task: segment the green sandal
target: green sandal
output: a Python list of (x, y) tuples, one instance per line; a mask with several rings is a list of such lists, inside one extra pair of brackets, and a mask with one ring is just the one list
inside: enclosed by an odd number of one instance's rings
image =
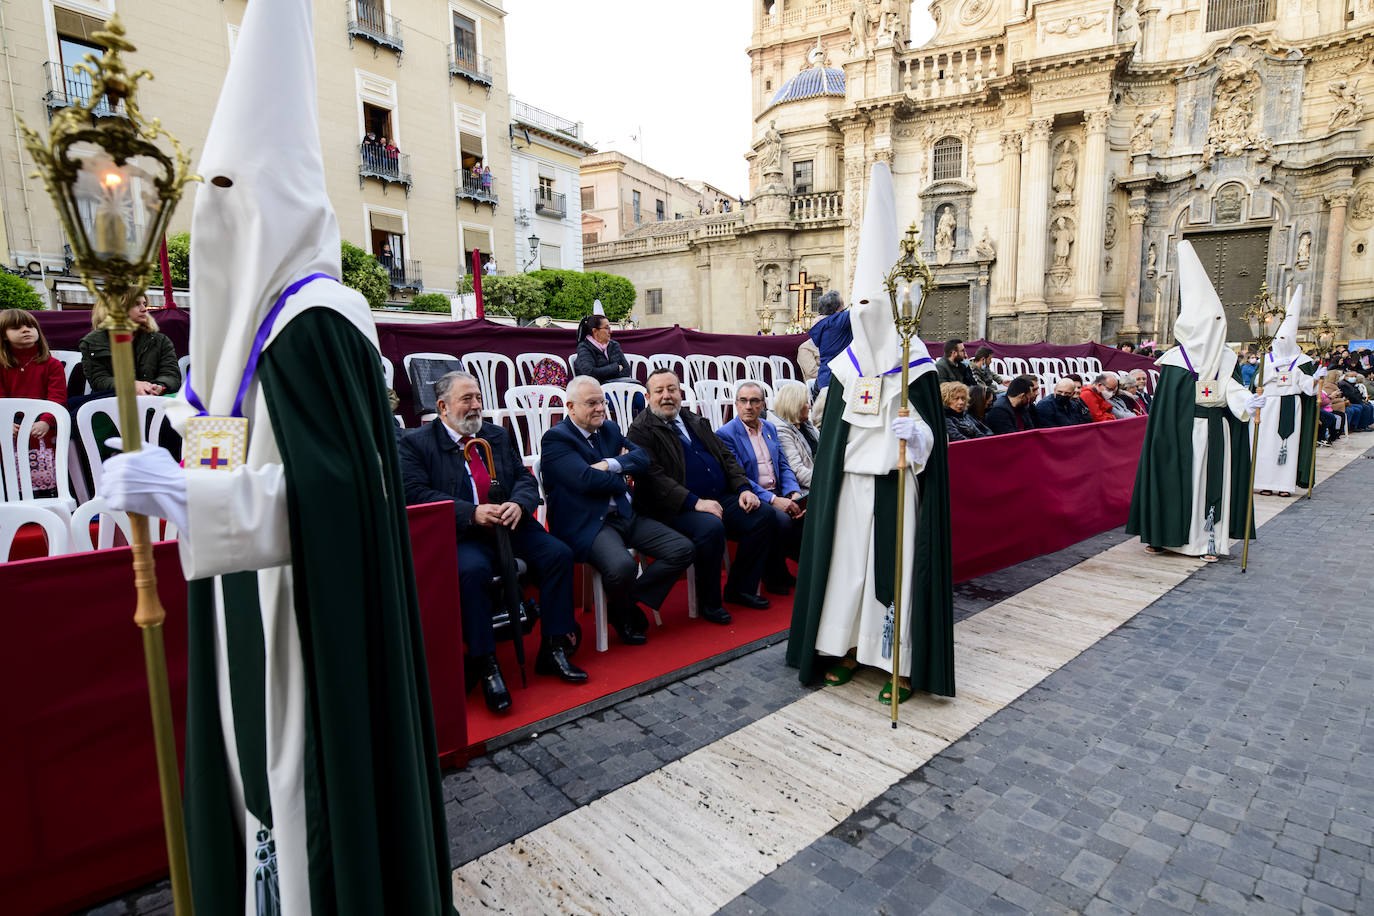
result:
[[(891, 690), (892, 682), (890, 681), (883, 686), (878, 698), (881, 704), (890, 705), (892, 697)], [(898, 704), (902, 703), (909, 699), (912, 694), (912, 689), (908, 687), (899, 685), (898, 696)]]
[(827, 686), (839, 686), (847, 683), (852, 679), (858, 664), (848, 665), (841, 662), (826, 670), (824, 681)]

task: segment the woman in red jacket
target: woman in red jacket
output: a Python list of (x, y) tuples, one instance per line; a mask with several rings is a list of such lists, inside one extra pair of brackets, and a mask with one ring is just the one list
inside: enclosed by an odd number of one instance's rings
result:
[[(19, 309), (0, 310), (0, 397), (30, 398), (48, 400), (65, 406), (67, 399), (67, 387), (65, 371), (61, 362), (51, 355), (37, 321), (30, 312)], [(34, 443), (44, 438), (51, 444), (55, 437), (55, 420), (51, 414), (44, 414), (33, 425), (31, 435)], [(17, 435), (19, 426), (15, 423), (11, 435)]]

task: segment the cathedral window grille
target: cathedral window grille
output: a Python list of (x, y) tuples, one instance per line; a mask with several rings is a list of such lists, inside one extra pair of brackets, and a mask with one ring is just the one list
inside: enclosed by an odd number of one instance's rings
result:
[(962, 174), (962, 142), (956, 137), (946, 137), (936, 142), (933, 149), (933, 165), (932, 170), (933, 180), (937, 181), (960, 178)]
[(813, 182), (813, 160), (806, 160), (793, 163), (793, 194), (806, 194), (811, 193)]
[(662, 314), (663, 310), (662, 305), (662, 289), (651, 289), (646, 291), (646, 314), (657, 315)]
[(1208, 0), (1207, 5), (1206, 31), (1220, 31), (1269, 21), (1275, 19), (1275, 0)]

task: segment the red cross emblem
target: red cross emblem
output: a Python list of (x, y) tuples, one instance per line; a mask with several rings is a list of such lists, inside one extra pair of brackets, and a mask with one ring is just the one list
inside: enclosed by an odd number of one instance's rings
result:
[(868, 391), (864, 391), (860, 396), (860, 400), (866, 405), (872, 400), (872, 394)]
[(199, 463), (203, 466), (208, 466), (212, 469), (228, 464), (227, 459), (223, 459), (219, 457), (219, 448), (215, 447), (211, 449), (210, 456), (201, 459)]
[(1204, 386), (1202, 393), (1204, 397), (1210, 397), (1213, 392), (1210, 386)]

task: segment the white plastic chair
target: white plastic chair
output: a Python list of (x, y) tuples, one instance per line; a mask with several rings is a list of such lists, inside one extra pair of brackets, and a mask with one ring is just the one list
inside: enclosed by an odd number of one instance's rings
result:
[[(77, 504), (70, 490), (69, 472), (70, 464), (71, 420), (65, 406), (47, 400), (20, 398), (0, 398), (0, 449), (0, 477), (3, 481), (4, 503), (22, 503), (39, 508), (57, 511), (64, 525)], [(32, 425), (44, 414), (50, 414), (54, 419), (55, 442), (53, 447), (57, 488), (56, 497), (34, 497), (28, 454)], [(22, 443), (18, 450), (11, 429), (13, 423), (19, 424), (17, 442)]]
[[(502, 396), (505, 390), (517, 384), (519, 380), (514, 363), (510, 358), (498, 353), (483, 351), (476, 351), (464, 355), (462, 359), (463, 368), (477, 379), (483, 402), (485, 415), (496, 425), (501, 425), (504, 412)], [(503, 369), (505, 374), (504, 384), (499, 378)]]
[(685, 358), (673, 354), (659, 353), (648, 357), (650, 370), (667, 369), (674, 372), (678, 377), (680, 384), (686, 386), (691, 385), (687, 375), (687, 364)]
[[(604, 652), (608, 650), (608, 622), (607, 605), (602, 574), (590, 563), (584, 563), (585, 573), (589, 580), (593, 598), (595, 641), (596, 652)], [(697, 607), (694, 565), (690, 565), (686, 571), (688, 611), (689, 618), (695, 618), (699, 616)], [(651, 609), (657, 627), (663, 627), (661, 615), (658, 609)], [(638, 553), (632, 548), (627, 549), (632, 558), (642, 567), (642, 561)]]
[[(518, 354), (515, 358), (515, 364), (518, 372), (518, 384), (522, 386), (533, 386), (537, 384), (533, 377), (533, 371), (538, 364), (545, 359), (552, 360), (566, 371), (570, 371), (569, 365), (560, 357), (552, 353), (534, 352)], [(517, 381), (513, 380), (512, 386), (516, 385)]]
[[(114, 536), (116, 529), (122, 534), (125, 544), (132, 544), (132, 522), (127, 513), (111, 508), (103, 497), (97, 496), (78, 507), (71, 517), (71, 552), (111, 549), (114, 545)], [(177, 532), (174, 524), (148, 516), (153, 541), (175, 539)], [(99, 515), (96, 543), (92, 543), (89, 524)], [(166, 532), (158, 538), (158, 531), (165, 525)]]
[(181, 380), (181, 385), (184, 390), (189, 377), (191, 358), (188, 354), (178, 359), (178, 364)]
[(511, 424), (525, 465), (533, 467), (540, 454), (543, 434), (561, 419), (565, 411), (565, 390), (554, 386), (532, 385), (522, 385), (509, 388), (506, 392), (506, 406), (511, 415)]
[(1009, 371), (1005, 360), (997, 357), (992, 357), (989, 362), (989, 367), (993, 373), (1001, 377), (1006, 377), (1011, 374)]
[[(75, 369), (81, 365), (82, 359), (81, 352), (74, 350), (67, 350), (51, 349), (49, 354), (63, 364), (66, 381), (69, 388), (72, 375)], [(88, 384), (84, 391), (89, 392)]]
[(769, 357), (772, 369), (772, 382), (775, 388), (781, 387), (784, 380), (800, 380), (793, 365), (792, 361), (783, 356), (773, 355)]
[(687, 374), (686, 378), (679, 377), (682, 382), (695, 388), (699, 388), (699, 383), (706, 380), (722, 381), (721, 368), (715, 357), (701, 354), (695, 354), (685, 357), (685, 362)]
[(737, 382), (754, 378), (750, 373), (747, 362), (744, 358), (733, 356), (724, 355), (715, 357), (720, 380), (731, 382)]
[(647, 390), (637, 383), (623, 382), (609, 382), (602, 385), (602, 389), (608, 401), (610, 418), (625, 432), (633, 419), (633, 402), (636, 394), (647, 402)]
[(0, 503), (0, 564), (7, 561), (16, 535), (23, 526), (30, 524), (40, 525), (47, 538), (48, 557), (70, 553), (70, 537), (68, 528), (59, 515), (49, 510), (26, 503)]
[(432, 377), (436, 379), (449, 371), (463, 368), (462, 361), (455, 355), (437, 352), (418, 352), (403, 355), (403, 369), (412, 387), (412, 402), (416, 411), (421, 414), (421, 421), (423, 425), (426, 416), (433, 417), (434, 394), (431, 386), (421, 384), (419, 379), (413, 368), (416, 362), (437, 362), (445, 364), (445, 371)]
[(650, 360), (646, 357), (634, 354), (625, 353), (624, 355), (631, 367), (631, 373), (635, 380), (641, 384), (647, 384), (647, 378), (650, 371)]
[(746, 374), (742, 377), (747, 379), (766, 382), (772, 384), (774, 380), (773, 375), (773, 366), (770, 356), (751, 355), (745, 358), (746, 368)]
[[(99, 496), (102, 473), (102, 462), (100, 445), (93, 430), (93, 419), (97, 414), (107, 417), (122, 437), (123, 431), (119, 429), (118, 402), (117, 398), (102, 398), (86, 402), (78, 408), (76, 420), (81, 446), (90, 468), (92, 489)], [(164, 412), (171, 399), (150, 395), (137, 396), (141, 420), (140, 434), (143, 442), (155, 445), (159, 442), (163, 430), (169, 425)]]
[(698, 412), (710, 422), (712, 429), (718, 429), (733, 417), (734, 388), (732, 384), (713, 379), (707, 379), (696, 383), (693, 387)]

